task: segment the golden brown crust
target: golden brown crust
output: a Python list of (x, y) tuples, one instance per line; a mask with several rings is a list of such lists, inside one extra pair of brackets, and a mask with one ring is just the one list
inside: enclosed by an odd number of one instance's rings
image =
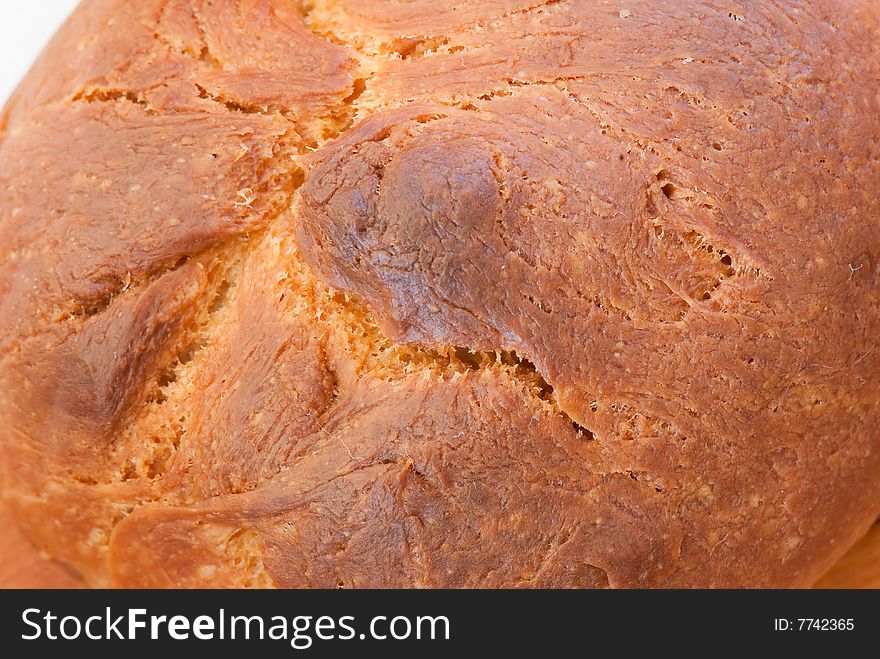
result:
[(811, 584), (880, 514), (880, 350), (880, 173), (879, 11), (873, 2), (748, 3), (739, 9), (708, 1), (612, 4), (581, 1), (495, 0), (480, 3), (238, 0), (90, 0), (69, 20), (9, 103), (0, 122), (0, 418), (4, 490), (29, 536), (95, 584), (129, 586), (789, 586)]

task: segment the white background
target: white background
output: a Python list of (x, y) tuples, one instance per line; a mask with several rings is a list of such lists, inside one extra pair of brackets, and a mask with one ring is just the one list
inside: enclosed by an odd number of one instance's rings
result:
[(79, 0), (0, 0), (0, 105), (4, 104), (8, 97), (50, 38), (77, 4)]

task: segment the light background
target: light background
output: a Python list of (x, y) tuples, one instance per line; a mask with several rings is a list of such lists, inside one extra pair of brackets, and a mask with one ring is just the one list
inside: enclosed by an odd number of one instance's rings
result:
[(4, 104), (18, 83), (28, 70), (45, 45), (77, 4), (79, 0), (0, 0), (0, 105)]

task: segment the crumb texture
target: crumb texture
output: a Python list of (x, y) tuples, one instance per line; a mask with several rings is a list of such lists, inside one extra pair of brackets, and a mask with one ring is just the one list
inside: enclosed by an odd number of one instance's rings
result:
[(805, 586), (816, 580), (880, 515), (880, 128), (880, 8), (874, 0), (609, 2), (586, 0), (142, 0), (85, 0), (42, 55), (0, 118), (0, 485), (29, 538), (95, 585), (149, 587), (560, 587)]

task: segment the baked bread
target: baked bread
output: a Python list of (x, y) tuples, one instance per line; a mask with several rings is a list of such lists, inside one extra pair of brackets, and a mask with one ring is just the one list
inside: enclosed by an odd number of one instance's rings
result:
[(455, 587), (809, 586), (867, 530), (880, 511), (880, 61), (880, 5), (874, 0), (749, 1), (331, 0), (86, 0), (62, 29), (5, 108), (0, 136), (0, 397), (4, 494), (29, 538), (97, 586)]

